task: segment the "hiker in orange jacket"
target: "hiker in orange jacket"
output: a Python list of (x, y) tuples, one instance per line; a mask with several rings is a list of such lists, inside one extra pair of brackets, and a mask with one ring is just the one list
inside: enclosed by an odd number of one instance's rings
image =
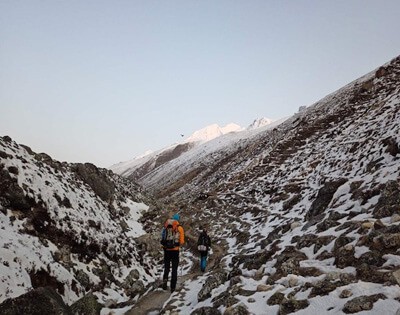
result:
[(171, 219), (169, 219), (165, 222), (162, 237), (161, 243), (164, 249), (164, 264), (163, 285), (163, 289), (166, 290), (171, 264), (172, 262), (171, 282), (170, 289), (172, 294), (176, 288), (177, 279), (179, 260), (179, 254), (180, 248), (184, 243), (184, 231), (183, 227), (179, 224), (180, 216), (179, 214), (174, 214)]

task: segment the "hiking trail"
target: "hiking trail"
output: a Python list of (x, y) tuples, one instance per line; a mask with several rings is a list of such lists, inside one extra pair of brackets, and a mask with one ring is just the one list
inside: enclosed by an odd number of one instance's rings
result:
[[(155, 286), (157, 289), (150, 291), (146, 294), (140, 297), (134, 307), (125, 313), (125, 315), (147, 315), (151, 314), (154, 315), (159, 314), (164, 305), (169, 299), (173, 299), (176, 294), (180, 294), (186, 282), (194, 279), (203, 274), (200, 270), (198, 253), (192, 245), (188, 250), (192, 252), (194, 260), (190, 271), (186, 274), (182, 276), (179, 275), (179, 268), (178, 271), (178, 281), (176, 290), (172, 295), (169, 290), (164, 290), (160, 288), (162, 281), (160, 280), (156, 281)], [(224, 247), (219, 244), (217, 238), (212, 244), (212, 254), (209, 255), (208, 260), (207, 272), (217, 267), (219, 262), (224, 255), (225, 251)], [(194, 237), (189, 231), (185, 231), (185, 236), (189, 243), (197, 244), (197, 237)]]

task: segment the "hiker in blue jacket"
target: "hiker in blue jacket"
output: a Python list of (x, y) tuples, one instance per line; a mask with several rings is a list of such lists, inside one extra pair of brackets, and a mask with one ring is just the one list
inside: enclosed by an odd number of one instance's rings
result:
[(206, 268), (208, 252), (210, 248), (211, 244), (211, 241), (209, 235), (208, 237), (207, 231), (205, 227), (200, 227), (200, 233), (197, 244), (198, 245), (198, 249), (200, 256), (200, 268), (202, 272), (204, 272)]

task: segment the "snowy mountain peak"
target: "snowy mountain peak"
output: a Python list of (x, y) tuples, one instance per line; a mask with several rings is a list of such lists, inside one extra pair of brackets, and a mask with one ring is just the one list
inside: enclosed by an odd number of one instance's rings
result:
[(274, 121), (268, 118), (262, 117), (263, 118), (256, 119), (248, 126), (247, 130), (251, 130), (259, 128), (270, 124), (274, 122)]
[(195, 132), (189, 137), (184, 141), (186, 142), (206, 142), (216, 138), (222, 135), (232, 132), (237, 132), (243, 130), (243, 128), (236, 124), (232, 123), (229, 124), (223, 127), (221, 127), (217, 124), (213, 124), (206, 127)]

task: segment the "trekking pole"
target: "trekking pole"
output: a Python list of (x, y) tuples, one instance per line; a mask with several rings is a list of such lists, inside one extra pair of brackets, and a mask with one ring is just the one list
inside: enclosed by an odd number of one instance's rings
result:
[[(180, 272), (181, 270), (181, 278), (183, 274), (183, 266), (182, 262), (180, 268), (181, 266), (180, 270), (181, 268)], [(181, 255), (181, 251), (179, 251), (179, 255)], [(181, 247), (181, 248), (183, 252), (183, 247)], [(185, 256), (183, 255), (183, 253), (181, 257)]]

